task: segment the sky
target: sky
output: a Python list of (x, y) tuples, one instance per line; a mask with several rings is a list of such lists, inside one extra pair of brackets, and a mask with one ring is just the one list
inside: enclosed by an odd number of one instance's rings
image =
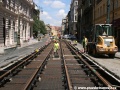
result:
[(49, 24), (53, 26), (61, 26), (62, 21), (63, 17), (64, 19), (68, 13), (69, 9), (70, 11), (70, 6), (71, 0), (33, 0), (37, 6), (38, 6), (40, 11), (41, 11), (40, 18), (42, 20), (46, 23), (44, 24)]

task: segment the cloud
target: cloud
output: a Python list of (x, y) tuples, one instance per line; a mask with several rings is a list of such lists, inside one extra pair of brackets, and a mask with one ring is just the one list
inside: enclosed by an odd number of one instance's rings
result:
[(61, 26), (62, 20), (62, 19), (66, 17), (67, 13), (67, 12), (69, 9), (70, 5), (68, 4), (72, 1), (70, 0), (32, 0), (38, 5), (36, 6), (42, 7), (42, 9), (40, 8), (43, 12), (40, 13), (40, 19), (44, 21), (46, 23), (44, 24), (49, 24), (55, 26)]
[(66, 14), (64, 9), (60, 9), (58, 12), (57, 16), (63, 18), (65, 18), (67, 14)]
[(42, 4), (44, 4), (53, 8), (65, 8), (66, 5), (64, 5), (66, 4), (58, 0), (46, 0), (42, 2), (44, 3)]
[(42, 2), (46, 5), (49, 5), (53, 2), (49, 0), (45, 1)]
[(55, 26), (60, 26), (61, 24), (61, 20), (57, 20), (57, 19), (51, 17), (48, 12), (44, 11), (41, 15), (40, 17), (41, 19), (42, 20), (46, 23), (44, 24), (49, 24)]
[(48, 12), (43, 11), (42, 15), (41, 13), (41, 18), (46, 19), (52, 19), (52, 18), (48, 13)]
[(52, 8), (65, 8), (65, 3), (64, 3), (60, 1), (53, 1), (51, 5)]

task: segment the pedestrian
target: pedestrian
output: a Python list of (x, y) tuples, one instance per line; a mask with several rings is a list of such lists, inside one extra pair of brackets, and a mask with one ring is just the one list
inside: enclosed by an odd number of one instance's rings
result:
[(57, 40), (55, 40), (54, 43), (54, 57), (57, 56), (58, 56), (58, 54), (59, 44)]
[(88, 40), (84, 35), (82, 43), (84, 50), (85, 53), (87, 50), (87, 46)]

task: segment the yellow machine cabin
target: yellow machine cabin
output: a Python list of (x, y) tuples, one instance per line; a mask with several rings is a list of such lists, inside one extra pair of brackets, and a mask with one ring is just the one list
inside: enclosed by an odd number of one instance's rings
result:
[(92, 41), (90, 42), (88, 42), (88, 48), (87, 46), (88, 53), (93, 53), (95, 55), (102, 54), (106, 54), (110, 56), (108, 57), (114, 58), (115, 56), (115, 54), (118, 50), (118, 48), (115, 44), (115, 40), (112, 34), (112, 24), (95, 24), (95, 26), (93, 30)]

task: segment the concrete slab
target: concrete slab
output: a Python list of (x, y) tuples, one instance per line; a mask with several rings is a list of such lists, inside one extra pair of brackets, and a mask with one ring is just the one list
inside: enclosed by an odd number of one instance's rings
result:
[[(117, 52), (115, 56), (119, 58), (110, 59), (112, 58), (98, 58), (92, 57), (90, 54), (89, 57), (90, 57), (96, 62), (100, 65), (113, 73), (117, 76), (120, 77), (120, 68), (119, 70), (120, 66), (120, 52)], [(78, 46), (74, 46), (80, 50), (84, 49), (83, 48), (81, 44), (79, 43), (76, 45)], [(89, 55), (85, 53), (87, 56)]]

